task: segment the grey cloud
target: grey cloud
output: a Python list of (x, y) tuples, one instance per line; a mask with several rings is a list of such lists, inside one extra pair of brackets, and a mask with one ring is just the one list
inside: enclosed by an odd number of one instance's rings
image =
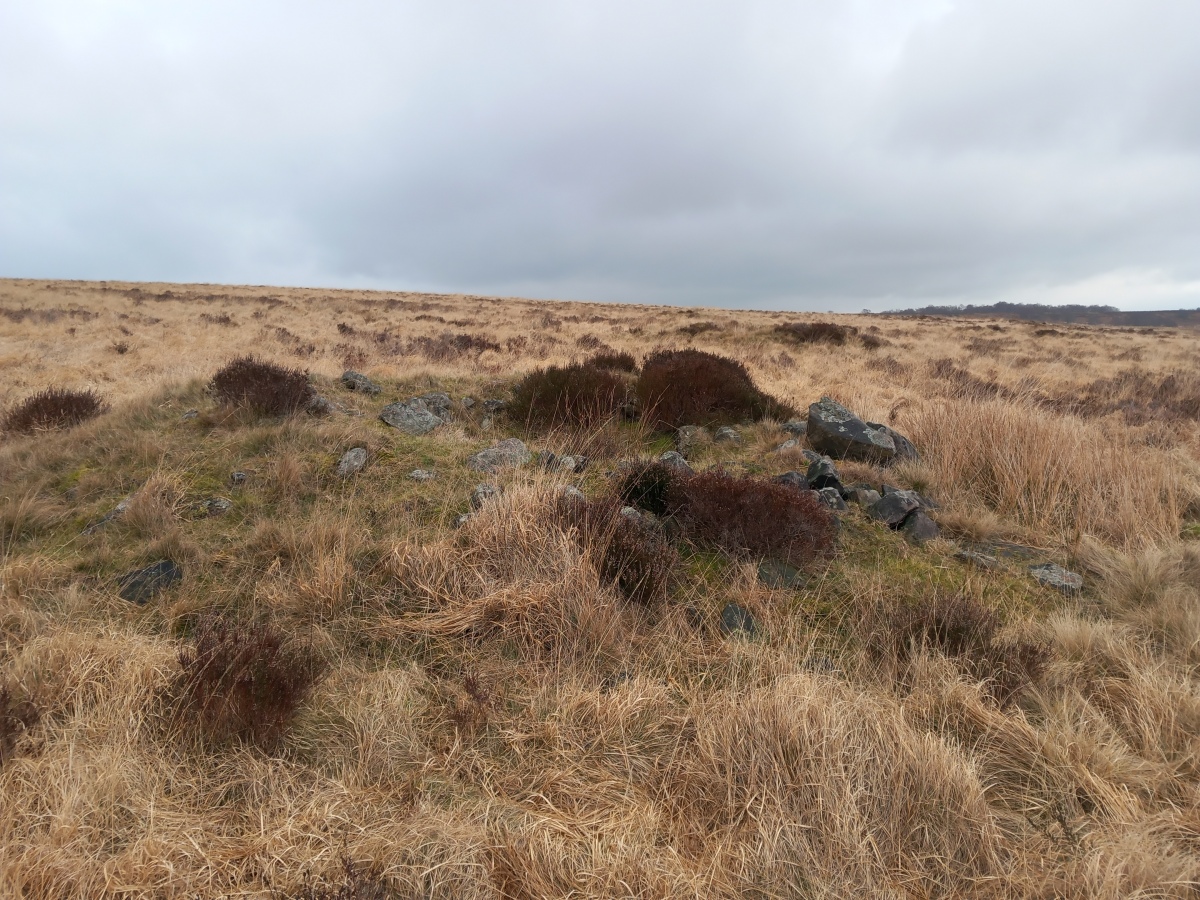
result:
[(17, 88), (0, 94), (0, 275), (337, 284), (620, 300), (851, 309), (927, 302), (1066, 297), (1136, 305), (1151, 297), (1200, 304), (1200, 112), (1200, 63), (1190, 47), (1200, 27), (1195, 3), (1043, 0), (822, 3), (381, 3), (130, 4), (103, 8), (65, 1), (0, 9), (0, 80)]

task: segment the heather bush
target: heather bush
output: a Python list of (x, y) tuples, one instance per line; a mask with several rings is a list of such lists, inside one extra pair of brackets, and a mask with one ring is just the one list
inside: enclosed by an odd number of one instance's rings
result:
[(621, 514), (622, 504), (613, 498), (591, 501), (576, 497), (560, 497), (557, 510), (561, 527), (574, 529), (584, 550), (589, 554), (603, 581), (616, 587), (620, 594), (628, 600), (649, 606), (660, 603), (667, 598), (679, 560), (677, 551), (653, 526), (642, 519)]
[(735, 424), (746, 420), (757, 420), (765, 417), (786, 418), (794, 415), (794, 410), (759, 390), (743, 364), (736, 360), (699, 350), (685, 349), (656, 352), (645, 360), (637, 385), (637, 395), (645, 418), (656, 430), (669, 430), (686, 424), (707, 425)]
[(777, 334), (795, 343), (826, 343), (840, 346), (845, 344), (849, 338), (858, 332), (858, 328), (833, 323), (821, 322), (807, 323), (793, 322), (776, 325), (773, 330)]
[(51, 387), (30, 396), (5, 413), (2, 422), (3, 431), (27, 434), (42, 431), (69, 428), (80, 424), (102, 413), (105, 409), (102, 398), (91, 390), (80, 391)]
[(616, 416), (626, 399), (627, 388), (622, 378), (612, 372), (586, 364), (573, 364), (566, 366), (554, 366), (529, 372), (517, 385), (509, 409), (511, 415), (532, 429), (541, 430), (561, 427), (592, 428)]
[(929, 649), (959, 660), (970, 675), (984, 682), (988, 695), (1000, 705), (1008, 705), (1042, 676), (1049, 658), (1049, 649), (1042, 643), (1018, 639), (1006, 640), (998, 636), (1002, 622), (997, 615), (976, 599), (965, 594), (936, 591), (915, 602), (873, 609), (868, 616), (867, 647), (876, 658), (890, 657), (903, 665), (923, 650)]
[(597, 369), (633, 373), (637, 371), (638, 366), (635, 358), (629, 352), (605, 351), (592, 355), (585, 364)]
[(679, 470), (660, 462), (654, 461), (632, 465), (625, 470), (616, 487), (616, 494), (623, 504), (632, 506), (660, 516), (667, 512), (672, 489), (681, 476)]
[(210, 384), (210, 391), (219, 402), (230, 407), (249, 409), (260, 415), (275, 416), (293, 413), (307, 406), (317, 396), (306, 372), (287, 368), (249, 356), (233, 360), (217, 372)]
[(234, 623), (215, 616), (200, 620), (191, 643), (179, 649), (181, 711), (211, 742), (220, 743), (235, 738), (248, 740), (267, 750), (277, 743), (297, 711), (324, 674), (324, 667), (308, 647), (297, 647), (286, 642), (282, 633), (268, 623)]
[(36, 724), (40, 717), (40, 711), (30, 699), (18, 696), (7, 686), (0, 686), (0, 768), (11, 757), (21, 735)]
[(683, 527), (689, 539), (701, 545), (716, 548), (732, 554), (774, 558), (798, 567), (807, 566), (831, 554), (836, 533), (833, 513), (811, 492), (799, 491), (782, 483), (732, 475), (718, 469), (676, 479), (668, 493), (667, 510)]

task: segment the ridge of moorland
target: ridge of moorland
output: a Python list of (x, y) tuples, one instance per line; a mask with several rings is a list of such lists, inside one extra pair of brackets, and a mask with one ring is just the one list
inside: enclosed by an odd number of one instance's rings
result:
[(999, 301), (993, 304), (969, 305), (934, 305), (918, 308), (893, 311), (886, 314), (907, 317), (992, 318), (1032, 322), (1139, 328), (1162, 327), (1171, 328), (1200, 326), (1200, 309), (1154, 310), (1123, 311), (1113, 306), (1072, 304), (1052, 305)]
[(1191, 897), (1200, 878), (1200, 381), (1195, 330), (755, 312), (364, 291), (6, 280), (0, 293), (0, 895), (17, 897), (510, 898), (553, 897)]

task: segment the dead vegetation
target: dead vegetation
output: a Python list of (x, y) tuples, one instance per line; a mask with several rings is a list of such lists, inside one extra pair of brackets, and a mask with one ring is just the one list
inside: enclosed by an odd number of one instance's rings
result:
[[(797, 345), (774, 335), (772, 315), (340, 292), (165, 286), (74, 286), (70, 304), (56, 287), (9, 282), (0, 332), (10, 348), (0, 400), (10, 406), (45, 382), (105, 391), (115, 409), (71, 430), (5, 435), (0, 451), (0, 712), (0, 895), (22, 897), (876, 897), (1193, 897), (1200, 875), (1196, 835), (1200, 567), (1191, 333), (1079, 330), (1022, 341), (1027, 327), (1004, 326), (969, 356), (952, 322), (829, 317), (889, 343), (875, 352), (859, 341)], [(743, 418), (740, 444), (698, 443), (692, 476), (650, 460), (672, 444), (633, 421), (525, 434), (519, 415), (481, 410), (483, 397), (506, 399), (527, 372), (579, 363), (582, 352), (652, 358), (665, 338), (732, 361), (739, 412), (687, 397), (684, 415)], [(801, 464), (760, 395), (799, 410), (825, 393), (913, 438), (923, 458), (885, 470), (846, 466), (844, 475), (929, 491), (946, 534), (999, 555), (995, 570), (962, 562), (949, 540), (916, 547), (852, 510), (828, 544), (830, 516), (772, 477)], [(307, 360), (309, 382), (350, 412), (322, 418), (225, 415), (203, 387), (232, 354)], [(500, 492), (452, 529), (480, 475), (463, 464), (469, 454), (510, 434), (556, 454), (608, 447), (582, 474), (531, 467), (488, 475)], [(424, 439), (398, 435), (374, 419), (383, 403), (442, 389), (454, 399), (454, 421)], [(119, 600), (114, 587), (129, 569), (170, 556), (188, 572), (177, 588), (138, 608)], [(1084, 572), (1084, 595), (1071, 598), (1034, 585), (1009, 543)], [(378, 398), (338, 390), (342, 354), (351, 353), (385, 392)], [(371, 462), (352, 480), (332, 476), (341, 453), (367, 446)], [(490, 342), (425, 355), (449, 326)], [(754, 634), (723, 635), (722, 611), (732, 604), (755, 619)], [(762, 578), (763, 557), (800, 568), (791, 584)], [(76, 300), (98, 325), (69, 335)], [(137, 352), (116, 355), (109, 346), (119, 323)], [(593, 359), (594, 368), (633, 382), (635, 371)], [(232, 503), (221, 516), (202, 511), (213, 496)], [(437, 471), (429, 483), (406, 477), (416, 467)]]

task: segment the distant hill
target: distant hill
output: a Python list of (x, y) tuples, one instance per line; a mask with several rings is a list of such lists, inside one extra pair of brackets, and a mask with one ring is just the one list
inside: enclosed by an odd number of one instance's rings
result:
[(999, 302), (991, 305), (965, 306), (932, 306), (916, 309), (893, 311), (888, 315), (983, 318), (1004, 318), (1028, 321), (1077, 324), (1143, 327), (1159, 327), (1200, 326), (1200, 310), (1123, 311), (1111, 306), (1089, 305), (1072, 305), (1054, 306), (1038, 304), (1020, 304)]

